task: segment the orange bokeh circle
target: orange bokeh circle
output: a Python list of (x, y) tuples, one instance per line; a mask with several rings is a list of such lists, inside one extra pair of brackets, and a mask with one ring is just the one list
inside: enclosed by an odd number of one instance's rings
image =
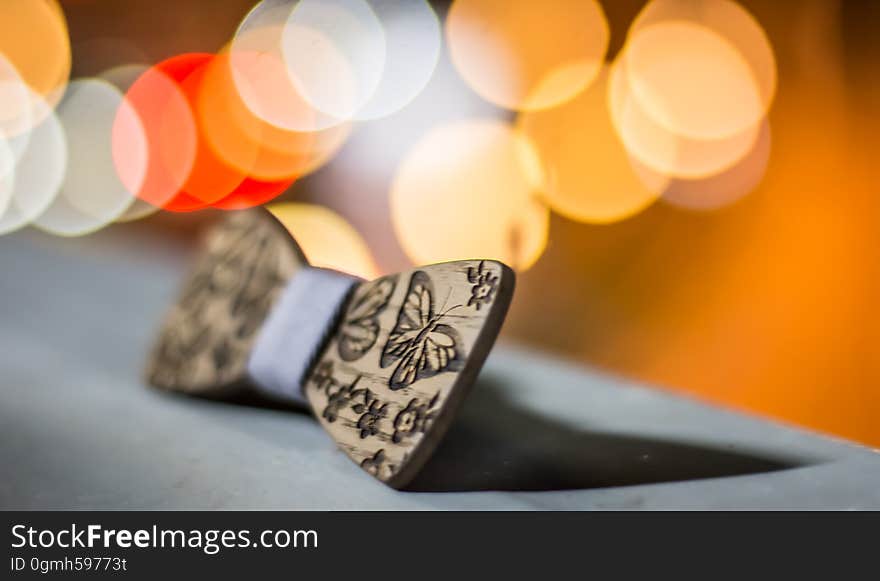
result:
[[(113, 126), (112, 149), (115, 167), (123, 184), (137, 197), (155, 206), (173, 211), (183, 211), (204, 206), (180, 191), (191, 173), (197, 151), (197, 131), (193, 114), (185, 96), (177, 83), (177, 79), (184, 78), (202, 63), (204, 55), (180, 55), (149, 68), (135, 81), (125, 94), (125, 99), (141, 124), (137, 128), (129, 115), (118, 114)], [(140, 158), (132, 156), (133, 144), (137, 141), (139, 129), (143, 132), (147, 149), (146, 167), (142, 167)]]
[(122, 181), (141, 199), (169, 211), (180, 212), (192, 211), (210, 206), (225, 209), (240, 209), (264, 203), (282, 193), (295, 179), (296, 175), (277, 180), (265, 180), (250, 174), (262, 151), (261, 143), (247, 138), (243, 132), (232, 130), (233, 139), (239, 139), (236, 146), (237, 164), (230, 163), (227, 157), (221, 156), (209, 136), (216, 134), (206, 123), (229, 123), (205, 114), (201, 107), (211, 101), (202, 97), (213, 85), (214, 64), (223, 63), (223, 59), (208, 53), (187, 53), (170, 58), (148, 69), (129, 89), (125, 97), (141, 120), (149, 151), (147, 169), (140, 173), (133, 167), (126, 154), (130, 133), (121, 117), (114, 126), (114, 160)]

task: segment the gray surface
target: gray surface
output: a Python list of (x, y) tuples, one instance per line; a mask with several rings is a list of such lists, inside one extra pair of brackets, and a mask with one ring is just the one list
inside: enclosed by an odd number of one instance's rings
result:
[(409, 492), (395, 492), (361, 473), (306, 413), (199, 400), (156, 392), (142, 384), (139, 374), (148, 342), (168, 301), (174, 296), (185, 255), (158, 240), (104, 233), (79, 241), (62, 241), (27, 233), (0, 239), (0, 462), (0, 506), (7, 508), (146, 508), (463, 509), (718, 508), (880, 508), (880, 455), (862, 447), (710, 407), (503, 344), (493, 352), (459, 421)]

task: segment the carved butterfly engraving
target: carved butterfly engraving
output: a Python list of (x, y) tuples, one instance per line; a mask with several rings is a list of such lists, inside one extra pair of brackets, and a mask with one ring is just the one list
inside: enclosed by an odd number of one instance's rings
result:
[(433, 301), (433, 286), (430, 278), (424, 271), (416, 271), (411, 278), (404, 302), (398, 314), (396, 325), (390, 333), (381, 355), (380, 366), (384, 368), (398, 362), (389, 382), (390, 389), (396, 391), (404, 388), (423, 378), (431, 377), (445, 371), (458, 371), (465, 357), (461, 350), (461, 340), (457, 331), (449, 325), (440, 323), (444, 316), (458, 305), (440, 313), (435, 313)]
[(352, 304), (341, 323), (337, 345), (340, 358), (346, 361), (355, 361), (367, 353), (377, 341), (380, 328), (378, 318), (387, 306), (389, 300), (396, 286), (397, 277), (387, 277), (375, 281), (366, 291), (354, 299)]

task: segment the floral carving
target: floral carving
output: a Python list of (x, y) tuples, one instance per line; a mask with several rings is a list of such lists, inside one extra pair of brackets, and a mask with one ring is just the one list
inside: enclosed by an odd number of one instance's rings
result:
[(436, 415), (437, 411), (432, 409), (438, 400), (439, 392), (430, 401), (426, 403), (416, 398), (411, 399), (408, 403), (406, 407), (401, 409), (395, 417), (393, 421), (394, 431), (392, 435), (392, 442), (399, 443), (405, 438), (420, 433), (425, 433), (430, 427), (431, 423)]
[(355, 424), (361, 439), (377, 435), (380, 431), (380, 423), (388, 414), (388, 403), (382, 403), (368, 388), (357, 389), (356, 387), (361, 378), (360, 374), (349, 384), (342, 384), (335, 379), (332, 374), (333, 370), (332, 362), (326, 362), (318, 367), (311, 377), (310, 382), (316, 385), (317, 389), (327, 394), (327, 403), (321, 415), (329, 423), (335, 423), (344, 409), (349, 408), (359, 416)]
[(380, 401), (368, 389), (363, 391), (363, 403), (356, 403), (352, 406), (352, 410), (356, 413), (360, 414), (356, 426), (360, 431), (360, 438), (364, 439), (369, 436), (373, 436), (379, 433), (379, 424), (381, 420), (387, 416), (387, 412), (388, 404)]
[(394, 471), (394, 466), (389, 463), (384, 449), (380, 449), (373, 456), (363, 459), (360, 465), (363, 469), (372, 475), (382, 480), (390, 478)]
[(478, 310), (484, 305), (491, 302), (497, 290), (499, 282), (499, 276), (493, 274), (489, 271), (485, 270), (483, 261), (481, 261), (477, 268), (469, 267), (467, 274), (468, 281), (473, 285), (471, 291), (471, 296), (466, 305), (473, 306)]
[(316, 389), (320, 392), (323, 391), (328, 392), (338, 384), (333, 377), (333, 363), (330, 359), (319, 364), (310, 378), (310, 383), (314, 384)]
[(361, 376), (357, 376), (351, 384), (343, 385), (338, 385), (331, 379), (335, 389), (328, 385), (328, 399), (327, 404), (321, 415), (330, 423), (335, 422), (338, 418), (341, 411), (348, 406), (362, 393), (369, 390), (355, 388)]

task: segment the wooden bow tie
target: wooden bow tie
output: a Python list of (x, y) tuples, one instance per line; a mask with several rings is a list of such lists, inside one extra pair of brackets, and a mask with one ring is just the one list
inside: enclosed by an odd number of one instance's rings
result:
[(236, 212), (209, 233), (206, 249), (163, 325), (148, 364), (148, 380), (157, 387), (220, 398), (242, 389), (255, 388), (264, 393), (309, 406), (324, 428), (352, 460), (381, 481), (397, 489), (405, 486), (416, 474), (438, 444), (482, 366), (501, 327), (513, 293), (515, 274), (505, 265), (491, 260), (469, 260), (430, 265), (366, 282), (334, 271), (310, 267), (293, 238), (269, 212), (261, 208)]

